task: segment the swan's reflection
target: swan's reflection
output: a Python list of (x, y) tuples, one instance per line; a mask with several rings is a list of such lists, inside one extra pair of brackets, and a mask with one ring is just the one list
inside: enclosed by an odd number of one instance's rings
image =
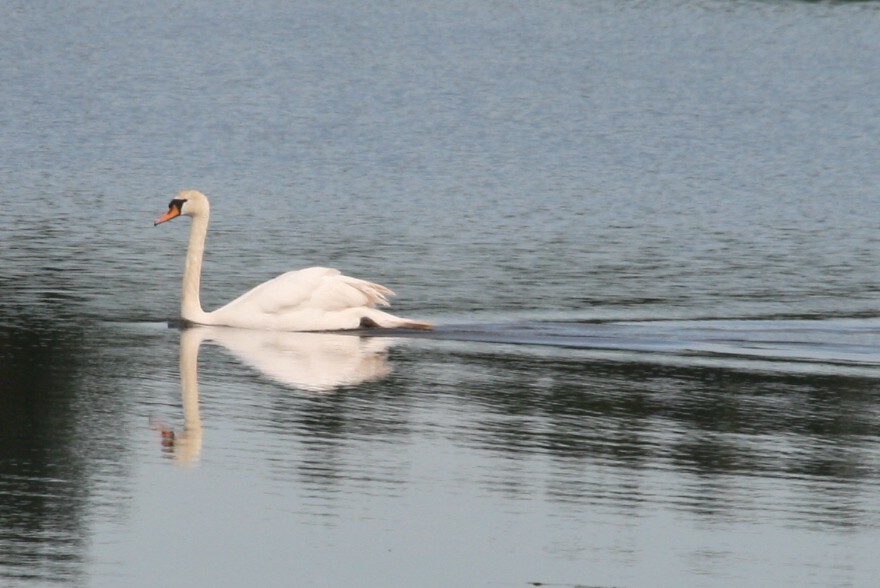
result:
[(393, 338), (317, 333), (273, 332), (217, 327), (196, 326), (182, 330), (180, 342), (180, 375), (182, 388), (184, 419), (184, 431), (177, 433), (168, 427), (160, 425), (164, 449), (181, 463), (190, 463), (199, 459), (202, 446), (202, 425), (199, 408), (198, 355), (202, 342), (207, 341), (217, 343), (266, 377), (282, 385), (312, 392), (329, 392), (341, 386), (357, 384), (382, 378), (391, 372), (387, 359), (387, 351), (395, 342)]

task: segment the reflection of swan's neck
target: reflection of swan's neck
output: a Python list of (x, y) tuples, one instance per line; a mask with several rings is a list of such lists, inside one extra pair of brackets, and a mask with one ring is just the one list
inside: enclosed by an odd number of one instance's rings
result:
[(206, 314), (202, 309), (200, 302), (200, 281), (209, 217), (207, 212), (193, 216), (184, 274), (181, 307), (181, 317), (186, 320), (198, 323), (204, 323)]
[(175, 455), (178, 460), (184, 463), (194, 462), (200, 455), (202, 444), (202, 425), (199, 406), (198, 371), (198, 354), (203, 335), (198, 329), (187, 329), (181, 333), (180, 348), (180, 373), (182, 388), (182, 397), (184, 413), (184, 431), (175, 441)]

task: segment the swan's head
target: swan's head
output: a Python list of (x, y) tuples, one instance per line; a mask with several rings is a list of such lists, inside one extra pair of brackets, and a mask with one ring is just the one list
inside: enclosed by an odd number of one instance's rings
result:
[(162, 216), (155, 221), (154, 226), (168, 221), (178, 216), (183, 215), (194, 216), (207, 214), (209, 210), (209, 203), (207, 197), (201, 192), (194, 190), (186, 190), (178, 194), (169, 204), (168, 211)]

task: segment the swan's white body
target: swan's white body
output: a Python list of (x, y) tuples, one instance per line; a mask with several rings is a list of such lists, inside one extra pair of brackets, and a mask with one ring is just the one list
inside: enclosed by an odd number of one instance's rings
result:
[(210, 208), (207, 197), (199, 191), (183, 191), (170, 203), (168, 212), (157, 220), (156, 225), (181, 215), (192, 216), (192, 224), (184, 274), (181, 305), (181, 319), (195, 324), (267, 330), (306, 331), (350, 330), (366, 327), (430, 329), (429, 323), (401, 318), (377, 309), (378, 305), (388, 306), (387, 297), (395, 295), (389, 288), (366, 281), (342, 275), (337, 269), (314, 267), (285, 273), (258, 286), (213, 312), (203, 311), (200, 301), (200, 278), (210, 213)]

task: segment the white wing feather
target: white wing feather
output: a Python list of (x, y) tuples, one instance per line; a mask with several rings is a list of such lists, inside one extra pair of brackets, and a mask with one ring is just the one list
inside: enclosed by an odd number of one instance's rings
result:
[(233, 310), (246, 313), (255, 312), (266, 315), (279, 315), (298, 311), (313, 310), (327, 312), (332, 312), (358, 307), (374, 307), (378, 305), (388, 306), (387, 298), (395, 293), (384, 286), (342, 275), (339, 270), (320, 267), (314, 267), (305, 269), (288, 272), (255, 287), (216, 311), (218, 313)]

